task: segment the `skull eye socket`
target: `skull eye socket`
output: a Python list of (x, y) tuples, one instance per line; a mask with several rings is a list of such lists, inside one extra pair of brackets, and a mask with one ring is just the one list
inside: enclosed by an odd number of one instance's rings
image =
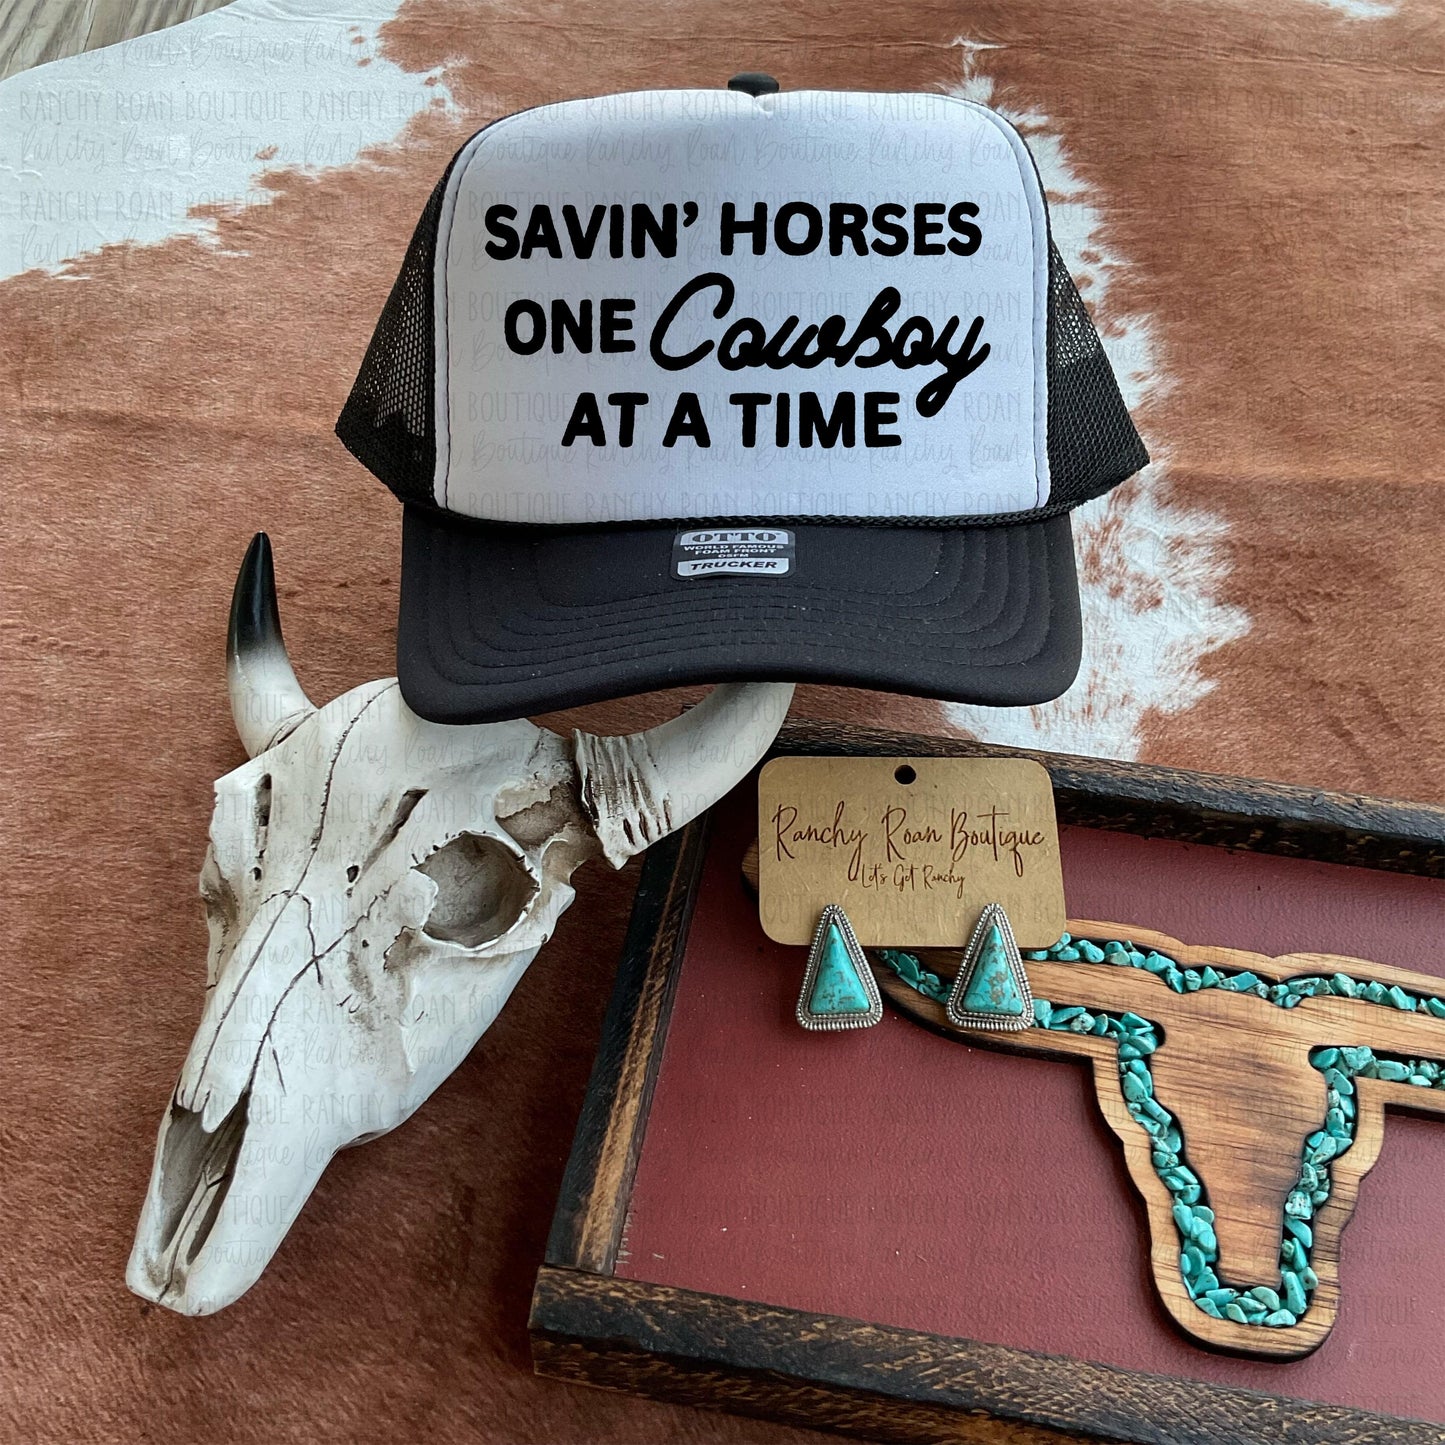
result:
[(437, 893), (423, 930), (431, 938), (476, 948), (500, 937), (517, 924), (538, 892), (537, 882), (518, 855), (495, 838), (465, 832), (435, 851), (417, 868), (437, 885)]

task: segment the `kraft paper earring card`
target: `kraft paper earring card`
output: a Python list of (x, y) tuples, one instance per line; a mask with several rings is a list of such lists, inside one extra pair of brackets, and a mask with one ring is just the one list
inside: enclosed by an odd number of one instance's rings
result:
[(763, 931), (777, 943), (807, 944), (823, 903), (841, 905), (862, 945), (963, 947), (988, 903), (1004, 907), (1020, 947), (1048, 947), (1064, 929), (1065, 909), (1052, 785), (1045, 767), (1024, 758), (780, 757), (765, 763), (759, 777), (759, 907)]

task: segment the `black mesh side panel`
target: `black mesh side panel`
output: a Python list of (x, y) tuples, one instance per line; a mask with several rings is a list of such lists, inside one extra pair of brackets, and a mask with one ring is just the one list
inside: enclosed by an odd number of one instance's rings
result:
[(435, 461), (434, 265), (440, 212), (451, 164), (426, 204), (335, 430), (346, 448), (402, 500), (431, 502)]
[(1101, 494), (1147, 465), (1149, 457), (1126, 409), (1116, 381), (1090, 317), (1055, 246), (1050, 239), (1047, 363), (1048, 379), (1048, 453), (1051, 483), (1049, 511), (1064, 510)]

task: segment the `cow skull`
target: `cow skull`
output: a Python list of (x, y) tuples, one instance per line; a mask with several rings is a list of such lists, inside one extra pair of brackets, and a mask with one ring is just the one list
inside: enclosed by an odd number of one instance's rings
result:
[(430, 724), (409, 711), (394, 679), (370, 682), (317, 709), (297, 684), (281, 639), (269, 543), (258, 534), (241, 568), (232, 607), (228, 668), (234, 717), (251, 760), (218, 781), (201, 886), (211, 933), (204, 1014), (161, 1125), (152, 1174), (126, 1276), (132, 1291), (185, 1314), (206, 1315), (235, 1300), (260, 1276), (335, 1151), (386, 1132), (406, 1120), (460, 1063), (493, 1020), (574, 895), (568, 879), (578, 864), (599, 851), (615, 866), (701, 813), (745, 775), (772, 740), (791, 700), (791, 684), (725, 685), (684, 716), (632, 737), (560, 736), (524, 720), (468, 727)]

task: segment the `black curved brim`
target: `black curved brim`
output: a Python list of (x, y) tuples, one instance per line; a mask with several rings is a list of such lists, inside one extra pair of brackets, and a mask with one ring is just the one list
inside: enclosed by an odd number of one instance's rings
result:
[(677, 685), (753, 680), (843, 684), (968, 703), (1015, 707), (1050, 701), (1075, 679), (1081, 656), (1080, 612), (1069, 514), (1024, 524), (967, 529), (840, 525), (793, 526), (795, 553), (787, 576), (673, 575), (674, 525), (585, 531), (548, 527), (491, 527), (408, 505), (404, 521), (398, 672), (405, 701), (422, 717), (447, 724), (499, 721)]

